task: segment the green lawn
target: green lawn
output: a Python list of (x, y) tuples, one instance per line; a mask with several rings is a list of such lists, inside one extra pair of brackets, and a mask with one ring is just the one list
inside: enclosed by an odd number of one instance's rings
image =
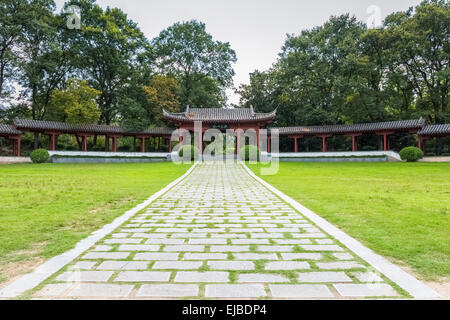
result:
[[(265, 180), (348, 233), (376, 252), (397, 262), (406, 264), (425, 279), (430, 280), (450, 277), (450, 163), (280, 163), (280, 171), (274, 176), (260, 176)], [(256, 165), (248, 165), (257, 175), (261, 174)]]
[(11, 263), (25, 263), (30, 259), (38, 257), (45, 259), (59, 254), (74, 247), (77, 242), (144, 200), (184, 173), (189, 166), (170, 163), (153, 163), (149, 164), (76, 164), (6, 165), (0, 166), (0, 283), (16, 273), (8, 269), (8, 274), (2, 274), (6, 267), (11, 270)]

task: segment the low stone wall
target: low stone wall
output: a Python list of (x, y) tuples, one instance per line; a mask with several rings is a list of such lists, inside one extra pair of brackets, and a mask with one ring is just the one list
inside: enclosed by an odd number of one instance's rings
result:
[(28, 157), (0, 157), (0, 164), (11, 164), (28, 163), (32, 163), (31, 159)]
[(49, 151), (50, 158), (52, 163), (143, 163), (162, 162), (170, 160), (170, 153), (154, 153), (110, 152), (91, 152), (69, 151)]
[(167, 161), (167, 158), (118, 158), (120, 157), (115, 158), (101, 157), (97, 158), (93, 157), (52, 157), (51, 160), (52, 163), (144, 163), (163, 162)]
[(305, 152), (293, 153), (274, 153), (270, 154), (271, 159), (278, 158), (282, 162), (378, 162), (397, 161), (401, 161), (399, 154), (393, 151), (363, 151), (361, 152), (319, 152), (309, 153)]

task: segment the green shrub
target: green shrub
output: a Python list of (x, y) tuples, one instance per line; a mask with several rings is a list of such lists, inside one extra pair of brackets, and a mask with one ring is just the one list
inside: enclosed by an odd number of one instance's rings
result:
[(446, 157), (450, 156), (450, 153), (443, 153), (440, 155)]
[(256, 152), (257, 158), (256, 160), (258, 161), (260, 160), (260, 151), (258, 147), (251, 145), (247, 145), (240, 149), (239, 156), (240, 154), (240, 159), (247, 161), (251, 160), (253, 161), (255, 160), (254, 158), (250, 159), (250, 156), (253, 156)]
[(43, 163), (48, 161), (50, 157), (48, 151), (44, 149), (37, 149), (33, 151), (32, 151), (30, 155), (30, 157), (33, 163)]
[(420, 159), (422, 159), (424, 155), (422, 151), (419, 148), (415, 147), (407, 147), (403, 149), (399, 153), (402, 160), (406, 160), (408, 162), (415, 162)]
[(436, 156), (436, 153), (432, 152), (430, 152), (425, 154), (427, 155), (425, 156), (432, 157)]
[(178, 152), (179, 157), (183, 158), (183, 156), (185, 153), (189, 153), (190, 150), (190, 160), (194, 160), (198, 159), (199, 153), (199, 149), (191, 145), (183, 145), (185, 146), (181, 146)]

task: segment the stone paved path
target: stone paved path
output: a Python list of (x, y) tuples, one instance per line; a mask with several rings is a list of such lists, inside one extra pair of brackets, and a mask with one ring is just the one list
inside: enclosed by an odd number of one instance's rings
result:
[(89, 250), (78, 259), (53, 276), (35, 293), (35, 297), (54, 298), (129, 298), (133, 299), (182, 298), (229, 298), (317, 299), (377, 297), (404, 297), (383, 277), (374, 273), (370, 267), (314, 225), (254, 179), (237, 163), (212, 162), (200, 164), (189, 176), (145, 209)]

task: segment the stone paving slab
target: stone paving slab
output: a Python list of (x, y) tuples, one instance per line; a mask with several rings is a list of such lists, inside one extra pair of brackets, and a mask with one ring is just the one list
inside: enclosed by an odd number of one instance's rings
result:
[(251, 298), (294, 299), (386, 297), (405, 297), (371, 267), (284, 201), (260, 182), (250, 176), (240, 163), (200, 163), (188, 176), (154, 199), (148, 206), (98, 242), (65, 268), (50, 278), (48, 282), (35, 296), (61, 298), (69, 297), (150, 299), (165, 298)]

